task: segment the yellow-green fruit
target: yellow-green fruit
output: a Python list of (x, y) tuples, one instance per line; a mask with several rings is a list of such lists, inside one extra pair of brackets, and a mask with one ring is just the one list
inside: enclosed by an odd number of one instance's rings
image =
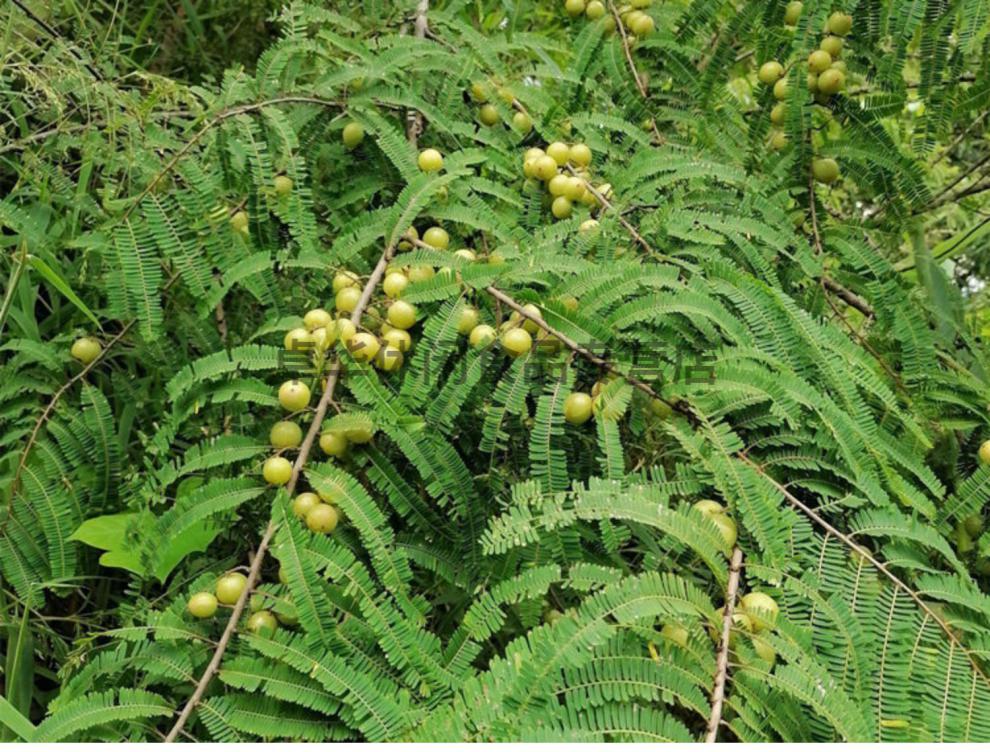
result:
[(362, 424), (346, 429), (345, 434), (348, 441), (354, 444), (364, 444), (370, 442), (374, 436), (374, 425), (370, 419), (366, 419)]
[(666, 623), (661, 630), (661, 635), (670, 641), (682, 647), (687, 647), (689, 634), (686, 628), (680, 625), (673, 623)]
[(751, 592), (741, 597), (740, 606), (752, 622), (754, 631), (758, 632), (772, 628), (779, 613), (779, 606), (773, 598), (763, 593), (757, 592)]
[[(540, 328), (536, 322), (530, 318), (515, 313), (512, 315), (518, 319), (521, 318), (521, 325), (524, 330), (531, 334), (536, 334)], [(542, 318), (541, 309), (534, 304), (527, 304), (523, 306), (523, 312), (529, 316)]]
[(274, 188), (276, 193), (283, 196), (291, 193), (293, 187), (293, 183), (292, 179), (284, 175), (277, 175), (274, 180)]
[(306, 351), (312, 348), (315, 343), (315, 339), (310, 331), (302, 326), (291, 330), (285, 335), (284, 342), (285, 349), (291, 351)]
[(413, 247), (413, 242), (419, 239), (419, 235), (418, 232), (414, 226), (410, 226), (406, 232), (403, 235), (397, 246), (399, 250), (409, 250)]
[(839, 168), (835, 160), (829, 158), (813, 159), (812, 168), (812, 172), (815, 179), (825, 184), (830, 184), (836, 181), (839, 176)]
[(830, 68), (819, 75), (818, 80), (818, 90), (824, 94), (833, 95), (841, 91), (845, 83), (845, 76), (841, 71), (834, 68)]
[(423, 242), (427, 245), (439, 250), (445, 250), (449, 247), (450, 239), (449, 234), (442, 228), (438, 226), (432, 226), (423, 234)]
[(348, 442), (343, 433), (332, 431), (325, 431), (320, 436), (319, 443), (321, 450), (326, 454), (331, 456), (340, 457), (344, 455), (348, 446)]
[(564, 415), (567, 422), (573, 425), (580, 425), (588, 421), (592, 415), (592, 406), (593, 400), (589, 394), (582, 392), (572, 392), (566, 399), (564, 405)]
[(809, 55), (808, 60), (808, 66), (811, 73), (820, 74), (828, 69), (832, 63), (832, 56), (824, 50), (816, 50)]
[(564, 3), (565, 10), (570, 16), (574, 17), (582, 14), (585, 10), (585, 0), (565, 0), (565, 5)]
[(843, 40), (840, 36), (831, 35), (824, 38), (820, 45), (820, 49), (829, 53), (833, 59), (837, 59), (841, 54), (843, 47)]
[(638, 37), (643, 37), (652, 33), (655, 29), (655, 23), (652, 17), (644, 13), (639, 13), (636, 17), (629, 20), (628, 27), (633, 34)]
[(577, 311), (579, 306), (579, 302), (577, 298), (570, 294), (563, 294), (559, 299), (561, 303), (568, 311), (573, 312)]
[(774, 85), (773, 92), (774, 97), (778, 100), (782, 100), (786, 99), (788, 90), (788, 82), (786, 78), (780, 78)]
[(345, 147), (350, 150), (354, 149), (363, 141), (365, 133), (363, 127), (360, 123), (351, 121), (345, 126), (342, 132), (342, 137)]
[(319, 495), (311, 492), (305, 492), (297, 495), (292, 503), (292, 512), (297, 518), (304, 519), (310, 510), (320, 503)]
[(692, 505), (692, 509), (707, 517), (720, 514), (725, 514), (725, 508), (717, 501), (707, 499), (703, 499), (696, 502)]
[(529, 147), (524, 153), (524, 161), (536, 159), (540, 157), (545, 156), (545, 151), (538, 147)]
[(284, 409), (290, 412), (296, 412), (307, 407), (310, 400), (310, 389), (306, 384), (298, 380), (291, 380), (283, 383), (280, 387), (278, 393), (278, 398), (281, 405)]
[(98, 358), (102, 351), (102, 347), (99, 341), (91, 337), (83, 337), (76, 340), (71, 347), (70, 352), (71, 356), (84, 365), (88, 365)]
[[(741, 612), (738, 606), (734, 610), (732, 616), (732, 625), (729, 640), (730, 647), (735, 646), (737, 641), (739, 632), (752, 633), (754, 630), (753, 623), (747, 614)], [(709, 633), (716, 642), (720, 641), (723, 626), (724, 616), (724, 607), (721, 607), (715, 611), (715, 621), (709, 626)]]
[(558, 164), (553, 157), (548, 154), (534, 160), (533, 171), (534, 176), (540, 180), (545, 181), (551, 180), (558, 173)]
[(482, 103), (486, 102), (488, 98), (486, 91), (485, 86), (482, 82), (473, 82), (470, 87), (470, 95), (475, 102)]
[(310, 510), (306, 516), (305, 521), (308, 528), (314, 532), (324, 533), (324, 534), (332, 532), (336, 528), (338, 521), (338, 515), (336, 510), (333, 506), (324, 503), (320, 503)]
[(253, 633), (262, 636), (271, 636), (277, 629), (278, 623), (274, 615), (269, 610), (261, 610), (252, 614), (247, 621), (247, 629)]
[(587, 234), (598, 230), (599, 224), (597, 220), (592, 219), (588, 219), (581, 223), (579, 227), (579, 232), (583, 234)]
[(424, 265), (419, 266), (414, 266), (410, 267), (407, 273), (410, 282), (421, 282), (432, 278), (435, 274), (433, 267)]
[(532, 338), (529, 332), (519, 327), (514, 327), (507, 330), (501, 337), (501, 342), (504, 350), (512, 357), (518, 357), (530, 351), (532, 344)]
[(974, 514), (966, 517), (962, 522), (964, 528), (968, 534), (974, 537), (978, 537), (983, 529), (983, 517), (979, 514)]
[(411, 304), (405, 301), (400, 300), (392, 303), (388, 308), (387, 317), (388, 323), (393, 326), (400, 329), (408, 329), (416, 323), (417, 313), (416, 308)]
[(978, 457), (980, 461), (985, 464), (990, 464), (990, 440), (985, 440), (980, 446), (978, 450)]
[(304, 324), (309, 331), (328, 326), (332, 320), (331, 314), (322, 308), (316, 308), (307, 312), (303, 318)]
[(724, 515), (712, 515), (710, 518), (718, 528), (727, 548), (730, 549), (734, 546), (737, 540), (737, 526), (730, 516)]
[(547, 155), (552, 158), (557, 166), (563, 166), (569, 161), (570, 150), (567, 144), (562, 142), (557, 141), (550, 144), (546, 150)]
[(772, 108), (770, 115), (770, 119), (772, 123), (779, 125), (783, 123), (786, 117), (786, 103), (780, 102)]
[(279, 421), (274, 424), (270, 430), (270, 443), (274, 448), (279, 449), (295, 448), (299, 446), (302, 440), (302, 430), (299, 425), (291, 421)]
[(477, 256), (473, 250), (465, 248), (455, 251), (454, 256), (458, 258), (468, 262), (472, 262), (477, 260)]
[(559, 173), (558, 172), (547, 184), (547, 189), (550, 194), (556, 197), (564, 195), (567, 191), (569, 186), (569, 176)]
[(512, 120), (514, 128), (525, 135), (529, 133), (532, 129), (532, 121), (530, 117), (526, 112), (518, 111), (514, 113)]
[(411, 335), (404, 330), (391, 327), (382, 334), (382, 338), (388, 346), (403, 353), (407, 352), (411, 349), (412, 341)]
[(355, 287), (346, 287), (338, 292), (335, 297), (335, 307), (337, 311), (345, 313), (350, 313), (355, 310), (361, 297), (362, 291)]
[(344, 318), (335, 320), (335, 327), (340, 341), (346, 344), (356, 335), (356, 326), (348, 319)]
[(752, 640), (753, 647), (759, 658), (773, 665), (776, 661), (777, 656), (776, 652), (768, 642), (758, 636), (754, 636)]
[(318, 352), (324, 352), (332, 346), (337, 341), (337, 327), (332, 320), (329, 326), (315, 329), (312, 333), (315, 346)]
[(586, 192), (584, 180), (576, 176), (570, 176), (567, 180), (563, 196), (570, 200), (572, 203), (581, 199)]
[(409, 284), (409, 278), (404, 274), (400, 272), (391, 272), (385, 276), (382, 286), (385, 293), (388, 297), (394, 299), (400, 297), (402, 293)]
[(559, 622), (564, 617), (563, 613), (556, 609), (551, 608), (545, 612), (543, 618), (545, 623), (552, 626)]
[(769, 61), (761, 65), (758, 72), (758, 78), (760, 82), (766, 85), (773, 85), (784, 75), (784, 67), (778, 61)]
[(398, 349), (390, 346), (385, 346), (379, 350), (375, 358), (374, 364), (380, 370), (384, 372), (392, 372), (398, 370), (403, 363), (404, 359), (402, 352)]
[(218, 607), (218, 601), (214, 594), (207, 592), (198, 592), (191, 596), (187, 604), (187, 609), (191, 615), (197, 618), (208, 618), (214, 615)]
[(559, 196), (553, 200), (551, 207), (551, 211), (554, 217), (558, 219), (565, 219), (571, 216), (573, 208), (572, 202), (564, 196)]
[(778, 150), (785, 148), (788, 143), (788, 139), (786, 133), (780, 130), (773, 130), (770, 135), (770, 139), (769, 141), (771, 149)]
[(807, 85), (809, 92), (816, 93), (818, 88), (817, 84), (818, 78), (817, 74), (811, 73), (809, 72), (807, 76)]
[(784, 19), (785, 24), (789, 26), (795, 26), (800, 19), (803, 9), (803, 3), (798, 0), (791, 0), (793, 1), (788, 3), (785, 10)]
[(242, 233), (247, 232), (249, 223), (249, 218), (247, 213), (242, 210), (233, 214), (230, 219), (230, 225), (234, 231)]
[(652, 3), (652, 0), (631, 0), (631, 6), (634, 8), (641, 9), (649, 7)]
[(480, 349), (489, 345), (496, 339), (496, 332), (494, 328), (489, 325), (481, 324), (472, 329), (469, 336), (469, 344), (473, 347)]
[(335, 294), (341, 290), (350, 287), (356, 287), (359, 283), (359, 278), (354, 272), (348, 271), (342, 271), (334, 275), (332, 287)]
[(592, 151), (585, 143), (576, 143), (571, 146), (569, 150), (569, 161), (577, 167), (586, 167), (590, 165), (592, 160)]
[(832, 34), (842, 37), (846, 36), (851, 30), (853, 23), (853, 19), (851, 15), (836, 11), (830, 15), (827, 25), (828, 31)]
[(429, 148), (421, 151), (418, 157), (418, 165), (421, 170), (425, 172), (434, 172), (443, 169), (443, 158), (440, 152), (435, 149)]
[(365, 332), (356, 333), (347, 344), (348, 350), (356, 361), (366, 363), (371, 361), (379, 351), (380, 347), (379, 340), (373, 334)]
[(611, 200), (614, 195), (613, 189), (610, 183), (603, 183), (596, 187), (596, 191), (600, 196), (606, 200)]
[(286, 458), (279, 456), (274, 456), (267, 459), (263, 466), (263, 477), (267, 483), (278, 486), (287, 484), (292, 474), (292, 464)]
[(603, 3), (599, 0), (592, 0), (587, 3), (585, 10), (586, 16), (591, 20), (597, 20), (603, 17), (606, 13), (606, 9)]
[(497, 109), (491, 104), (484, 104), (479, 110), (479, 119), (484, 125), (491, 126), (496, 124), (499, 120), (499, 114)]
[(247, 577), (243, 574), (239, 572), (230, 572), (221, 577), (217, 582), (215, 589), (216, 598), (221, 604), (228, 605), (232, 605), (237, 602), (247, 585)]
[(478, 310), (472, 306), (465, 306), (461, 311), (458, 321), (458, 325), (457, 330), (459, 334), (468, 335), (477, 326), (479, 317)]

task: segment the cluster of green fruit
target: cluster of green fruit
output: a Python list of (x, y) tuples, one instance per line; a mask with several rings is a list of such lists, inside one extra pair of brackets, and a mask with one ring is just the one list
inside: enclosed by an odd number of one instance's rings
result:
[[(645, 37), (655, 30), (654, 20), (642, 10), (652, 5), (652, 0), (631, 0), (631, 2), (621, 5), (616, 11), (622, 24), (627, 31), (636, 37)], [(607, 32), (615, 31), (616, 25), (614, 16), (608, 12), (607, 4), (608, 0), (565, 0), (564, 7), (567, 14), (573, 18), (583, 14), (590, 20), (604, 19), (602, 22)]]
[[(481, 82), (473, 82), (470, 88), (470, 98), (479, 105), (478, 117), (481, 123), (486, 126), (493, 126), (499, 122), (500, 116), (498, 110), (490, 101), (487, 86)], [(511, 119), (513, 128), (521, 134), (526, 136), (532, 129), (533, 125), (530, 116), (521, 107), (511, 92), (507, 88), (500, 87), (496, 90), (498, 97), (507, 105), (516, 109)]]
[[(591, 190), (589, 169), (592, 161), (592, 151), (586, 144), (578, 143), (571, 145), (557, 141), (548, 145), (545, 150), (537, 147), (527, 148), (523, 158), (523, 171), (530, 187), (536, 187), (542, 183), (547, 189), (551, 212), (556, 219), (565, 219), (571, 217), (575, 203), (580, 203), (590, 208), (597, 206), (599, 202), (598, 195), (607, 201), (612, 195), (611, 185), (604, 183)], [(581, 224), (581, 232), (593, 231), (599, 225), (595, 219), (589, 219)], [(570, 174), (563, 172), (561, 168), (569, 168)]]
[[(826, 35), (821, 42), (819, 48), (808, 55), (807, 88), (820, 106), (826, 104), (832, 96), (839, 93), (845, 86), (846, 64), (840, 58), (844, 44), (844, 37), (852, 30), (853, 18), (849, 15), (838, 11), (831, 14), (826, 25)], [(769, 140), (771, 148), (778, 150), (787, 146), (787, 135), (780, 127), (785, 121), (787, 112), (785, 101), (788, 95), (788, 80), (784, 66), (778, 61), (772, 60), (761, 64), (757, 74), (760, 82), (773, 88), (773, 95), (778, 102), (772, 109), (770, 115), (771, 123), (777, 127), (771, 130)], [(815, 179), (825, 184), (833, 183), (839, 178), (838, 164), (831, 158), (813, 159), (812, 172)], [(791, 2), (785, 12), (785, 23), (792, 25), (797, 23), (803, 7), (800, 2)]]
[[(233, 606), (241, 597), (248, 583), (247, 577), (239, 572), (228, 572), (219, 578), (215, 586), (214, 592), (203, 591), (192, 594), (187, 603), (187, 609), (192, 616), (199, 619), (207, 619), (215, 615), (219, 605)], [(285, 598), (277, 599), (278, 604), (274, 611), (262, 607), (266, 598), (275, 599), (273, 595), (256, 593), (251, 600), (251, 614), (248, 618), (246, 624), (248, 631), (263, 636), (271, 636), (281, 624), (291, 626), (298, 622), (294, 607), (290, 600)], [(284, 575), (280, 567), (278, 576), (281, 583), (286, 584)]]

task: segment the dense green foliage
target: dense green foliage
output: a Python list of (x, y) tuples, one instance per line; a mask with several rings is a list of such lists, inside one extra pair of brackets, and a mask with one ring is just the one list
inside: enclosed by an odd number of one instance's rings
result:
[[(4, 657), (0, 722), (4, 738), (42, 741), (163, 740), (194, 692), (238, 603), (248, 604), (179, 740), (259, 740), (703, 740), (711, 717), (726, 598), (735, 609), (719, 739), (749, 741), (990, 741), (990, 533), (982, 532), (990, 475), (977, 450), (990, 435), (986, 292), (989, 195), (990, 15), (985, 0), (807, 0), (795, 19), (781, 0), (657, 0), (616, 24), (620, 5), (552, 2), (429, 2), (425, 36), (416, 2), (288, 3), (266, 27), (264, 4), (248, 4), (255, 37), (234, 34), (230, 3), (207, 4), (171, 46), (147, 47), (146, 6), (38, 15), (26, 1), (4, 8), (0, 93), (0, 285), (0, 567)], [(343, 298), (373, 294), (359, 327), (377, 336), (383, 316), (412, 336), (406, 356), (367, 367), (342, 338), (318, 354), (285, 350), (284, 339), (312, 308), (333, 310), (346, 269), (358, 276)], [(313, 395), (289, 417), (313, 440), (295, 492), (315, 491), (334, 506), (302, 519), (278, 476), (269, 429), (287, 416), (283, 381), (301, 379)], [(557, 141), (591, 147), (591, 165), (574, 149), (554, 202), (523, 155)], [(837, 51), (835, 11), (852, 14), (838, 67), (826, 61), (815, 86), (843, 86), (833, 97), (808, 92), (808, 57), (821, 45)], [(500, 342), (469, 344), (471, 327), (525, 324), (536, 342), (512, 359)], [(377, 283), (386, 261), (418, 319), (409, 327)], [(217, 579), (258, 563), (261, 580), (238, 601), (243, 582)], [(283, 424), (277, 453), (295, 463), (301, 433)], [(730, 561), (735, 533), (744, 564), (737, 594)], [(257, 60), (244, 61), (268, 27), (280, 30)], [(780, 605), (776, 619), (752, 605), (761, 592)], [(513, 311), (528, 303), (553, 335)], [(593, 415), (569, 394), (594, 388)], [(426, 147), (443, 154), (440, 171), (419, 158)], [(725, 511), (692, 509), (700, 499), (717, 499)], [(449, 233), (449, 248), (437, 249), (433, 225)]]

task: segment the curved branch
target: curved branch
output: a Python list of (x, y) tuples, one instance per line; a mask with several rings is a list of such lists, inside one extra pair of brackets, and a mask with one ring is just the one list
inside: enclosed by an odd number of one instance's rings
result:
[(716, 742), (722, 715), (728, 671), (729, 644), (733, 622), (733, 614), (737, 597), (743, 556), (742, 550), (737, 547), (732, 554), (724, 607), (722, 628), (716, 663), (716, 671), (712, 694), (712, 706), (705, 739), (706, 744)]

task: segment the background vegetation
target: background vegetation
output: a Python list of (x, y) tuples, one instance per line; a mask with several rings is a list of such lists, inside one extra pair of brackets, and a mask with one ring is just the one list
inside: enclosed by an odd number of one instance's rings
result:
[[(629, 9), (605, 2), (603, 18), (567, 14), (564, 2), (108, 2), (16, 0), (0, 9), (0, 604), (4, 661), (0, 719), (4, 740), (497, 740), (990, 741), (990, 537), (982, 524), (990, 491), (987, 357), (990, 214), (990, 10), (984, 0), (809, 0), (793, 25), (779, 1), (656, 1), (643, 8), (655, 28), (640, 38), (612, 20)], [(375, 283), (389, 261), (392, 270), (440, 269), (402, 292), (418, 308), (412, 348), (397, 372), (362, 368), (341, 342), (316, 364), (285, 353), (283, 339), (311, 308), (335, 308), (334, 277), (350, 269), (373, 296), (359, 325), (377, 333), (390, 303)], [(308, 408), (292, 416), (304, 431), (375, 434), (339, 458), (306, 446), (281, 453), (297, 464), (291, 489), (321, 491), (341, 517), (332, 535), (312, 531), (292, 514), (292, 496), (262, 479), (282, 382), (298, 377), (313, 388)], [(524, 174), (524, 152), (559, 141), (590, 146), (589, 196), (558, 220), (543, 186)], [(845, 91), (827, 100), (808, 94), (806, 62), (836, 10), (854, 17), (842, 51)], [(485, 324), (523, 323), (514, 306), (535, 305), (543, 344), (511, 360), (498, 344), (477, 350), (458, 329), (467, 307)], [(205, 619), (190, 614), (188, 600), (234, 569), (257, 579), (254, 590)], [(565, 397), (599, 387), (593, 419), (578, 426), (565, 421)], [(786, 68), (787, 91), (779, 101), (757, 73), (771, 59)], [(403, 239), (438, 224), (451, 235), (447, 251)], [(82, 335), (100, 340), (101, 357), (84, 366), (69, 351)], [(834, 158), (841, 177), (827, 185), (812, 179), (814, 161)], [(418, 149), (442, 151), (442, 171), (419, 170)], [(716, 498), (726, 511), (712, 520), (692, 506)], [(772, 596), (778, 616), (754, 607), (753, 593)], [(349, 149), (341, 134), (354, 122), (366, 135)], [(335, 392), (324, 380), (338, 359), (345, 369)], [(498, 113), (486, 126), (480, 98)]]

